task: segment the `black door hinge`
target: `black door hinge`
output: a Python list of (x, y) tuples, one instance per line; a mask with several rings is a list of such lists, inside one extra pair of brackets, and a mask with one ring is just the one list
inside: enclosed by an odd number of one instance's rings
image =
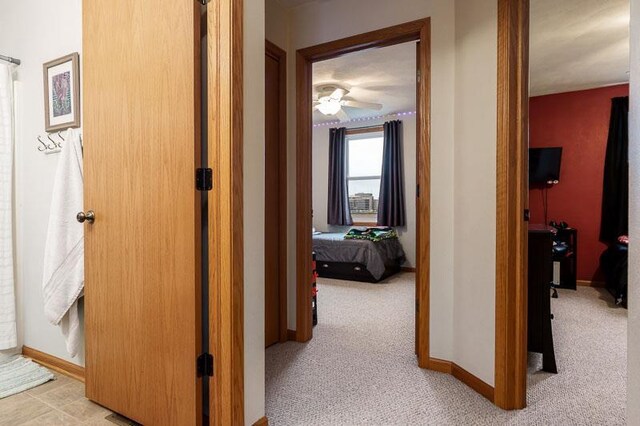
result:
[(420, 196), (420, 185), (416, 185), (416, 197), (419, 198)]
[(209, 191), (213, 188), (212, 175), (212, 168), (198, 168), (196, 171), (196, 189), (199, 191)]
[(525, 209), (524, 212), (524, 221), (529, 222), (530, 220), (530, 211), (529, 209)]
[(208, 353), (205, 353), (200, 355), (197, 359), (197, 377), (201, 377), (206, 376), (212, 377), (214, 370), (214, 359), (212, 355)]
[(197, 0), (199, 3), (206, 6), (210, 1), (211, 0)]

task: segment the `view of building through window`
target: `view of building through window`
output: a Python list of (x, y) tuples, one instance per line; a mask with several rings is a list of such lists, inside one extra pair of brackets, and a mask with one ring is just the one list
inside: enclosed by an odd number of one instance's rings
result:
[(348, 188), (350, 209), (354, 222), (376, 223), (377, 219), (383, 152), (383, 137), (376, 135), (375, 137), (357, 138), (348, 138)]

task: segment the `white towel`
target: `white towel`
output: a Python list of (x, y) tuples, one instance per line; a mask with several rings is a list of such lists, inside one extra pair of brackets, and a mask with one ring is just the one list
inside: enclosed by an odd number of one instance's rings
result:
[(13, 210), (12, 205), (13, 195), (13, 78), (10, 66), (0, 63), (0, 350), (14, 348), (17, 344), (15, 305), (13, 241)]
[(60, 326), (65, 337), (68, 352), (73, 358), (77, 355), (80, 343), (80, 323), (78, 313), (78, 300), (82, 295), (84, 283), (84, 226), (76, 221), (76, 214), (83, 210), (83, 184), (82, 149), (79, 132), (70, 128), (62, 148), (61, 157), (58, 164), (54, 182), (45, 251), (44, 262), (43, 290), (45, 315), (52, 324)]

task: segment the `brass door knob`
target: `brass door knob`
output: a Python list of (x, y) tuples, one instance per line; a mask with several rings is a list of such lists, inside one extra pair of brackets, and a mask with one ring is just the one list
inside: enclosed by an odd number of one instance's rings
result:
[(77, 221), (81, 223), (87, 222), (91, 224), (93, 224), (95, 220), (95, 215), (94, 211), (90, 210), (85, 214), (84, 212), (79, 212), (76, 217)]

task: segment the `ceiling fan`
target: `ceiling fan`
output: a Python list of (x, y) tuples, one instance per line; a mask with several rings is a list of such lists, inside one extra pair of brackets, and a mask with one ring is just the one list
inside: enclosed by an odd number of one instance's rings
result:
[(314, 109), (327, 116), (336, 116), (341, 122), (345, 122), (351, 119), (344, 107), (373, 110), (377, 111), (382, 109), (382, 105), (377, 103), (361, 102), (344, 98), (350, 91), (342, 87), (335, 85), (318, 86), (318, 92), (317, 99), (314, 100)]

